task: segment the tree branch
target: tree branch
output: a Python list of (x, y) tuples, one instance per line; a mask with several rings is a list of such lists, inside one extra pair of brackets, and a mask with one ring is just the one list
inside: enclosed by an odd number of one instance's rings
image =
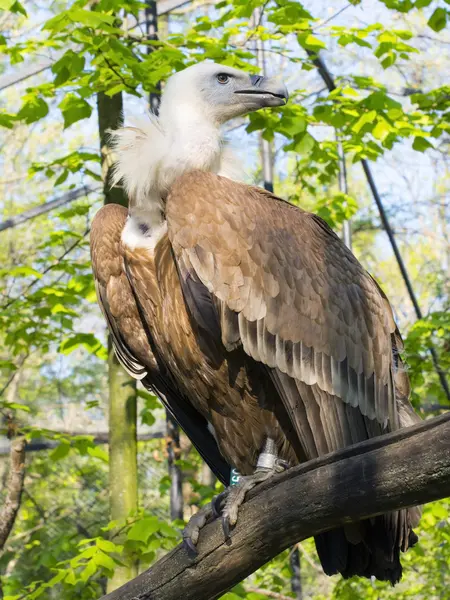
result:
[(2, 550), (13, 527), (20, 505), (24, 482), (25, 472), (25, 437), (19, 437), (12, 442), (10, 456), (10, 468), (7, 487), (7, 495), (2, 509), (0, 515), (0, 550)]
[[(93, 443), (97, 445), (105, 444), (109, 443), (109, 432), (91, 432), (65, 431), (59, 430), (52, 433), (60, 433), (71, 437), (84, 436), (94, 436)], [(30, 452), (42, 451), (55, 448), (60, 444), (59, 440), (53, 440), (38, 439), (28, 443), (25, 450), (27, 453)], [(155, 432), (145, 433), (137, 435), (137, 441), (149, 441), (155, 439), (160, 439), (165, 438), (166, 433), (162, 431), (153, 431)], [(0, 457), (9, 453), (9, 443), (6, 441), (4, 445), (0, 440)]]
[[(98, 191), (98, 188), (88, 188), (87, 186), (71, 191), (55, 199), (34, 207), (19, 214), (9, 218), (5, 221), (0, 223), (0, 232), (10, 228), (15, 227), (27, 221), (73, 201), (81, 197), (86, 196), (90, 193)], [(6, 182), (1, 182), (2, 184)]]
[(239, 520), (228, 541), (224, 540), (220, 519), (206, 526), (200, 538), (197, 557), (190, 556), (184, 547), (180, 545), (139, 576), (102, 599), (111, 600), (178, 600), (183, 589), (183, 600), (213, 600), (285, 549), (300, 541), (327, 530), (352, 522), (394, 510), (433, 501), (450, 495), (450, 412), (413, 427), (375, 438), (295, 467), (271, 479), (252, 490), (240, 511)]

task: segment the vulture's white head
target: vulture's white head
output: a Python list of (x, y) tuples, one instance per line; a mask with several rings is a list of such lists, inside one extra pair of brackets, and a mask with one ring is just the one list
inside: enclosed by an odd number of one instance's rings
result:
[(265, 107), (274, 107), (286, 104), (288, 95), (285, 85), (277, 78), (271, 78), (250, 74), (230, 67), (208, 62), (202, 62), (177, 73), (168, 80), (162, 99), (160, 110), (160, 120), (168, 124), (172, 119), (179, 120), (180, 115), (188, 120), (195, 114), (201, 115), (202, 120), (216, 126), (220, 125), (231, 119)]
[(125, 127), (112, 133), (113, 147), (117, 157), (115, 168), (115, 183), (122, 180), (130, 200), (131, 213), (148, 214), (149, 225), (161, 223), (162, 207), (169, 188), (177, 177), (190, 170), (196, 169), (214, 172), (233, 179), (239, 179), (242, 172), (237, 166), (237, 162), (224, 142), (221, 132), (221, 125), (231, 119), (265, 107), (281, 106), (287, 102), (288, 94), (286, 87), (279, 79), (252, 75), (226, 66), (208, 62), (203, 62), (187, 68), (171, 77), (164, 88), (159, 116), (152, 115), (146, 120), (142, 120), (132, 127)]

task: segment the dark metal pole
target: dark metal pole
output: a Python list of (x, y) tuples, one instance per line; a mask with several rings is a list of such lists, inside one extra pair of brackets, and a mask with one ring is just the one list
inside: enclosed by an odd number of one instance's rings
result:
[[(338, 143), (339, 161), (339, 188), (341, 192), (347, 195), (348, 193), (348, 189), (347, 172), (345, 154), (342, 143), (337, 132), (336, 133), (336, 138)], [(343, 240), (349, 249), (352, 249), (352, 226), (351, 219), (346, 219), (343, 224)]]
[[(262, 166), (262, 170), (264, 185), (265, 189), (270, 192), (274, 192), (273, 179), (273, 152), (272, 143), (263, 138), (262, 134), (259, 134), (259, 138)], [(257, 64), (262, 75), (266, 75), (266, 67), (264, 42), (260, 39), (256, 37), (255, 46)], [(253, 25), (256, 26), (261, 21), (262, 13), (262, 8), (257, 8), (254, 12), (252, 17)]]
[(295, 595), (296, 600), (302, 600), (303, 596), (301, 576), (301, 572), (300, 553), (297, 545), (293, 550), (290, 556), (290, 565), (292, 573), (291, 578), (291, 587), (292, 591)]
[[(157, 5), (156, 0), (147, 0), (145, 11), (146, 31), (148, 41), (149, 40), (158, 40), (158, 26)], [(151, 92), (149, 96), (150, 110), (157, 115), (159, 111), (160, 97), (160, 93), (161, 87), (159, 82), (157, 85), (157, 92)], [(152, 49), (149, 45), (146, 52), (151, 53)]]
[[(423, 319), (423, 314), (419, 305), (406, 268), (397, 244), (380, 196), (367, 160), (362, 158), (361, 163), (374, 199), (378, 209), (383, 226), (387, 234), (405, 284), (416, 315), (418, 319)], [(334, 80), (323, 59), (311, 50), (307, 52), (329, 90), (333, 91), (336, 87)], [(450, 389), (445, 374), (440, 367), (438, 357), (435, 349), (432, 345), (429, 349), (431, 355), (434, 368), (438, 375), (440, 382), (448, 401), (450, 402)]]

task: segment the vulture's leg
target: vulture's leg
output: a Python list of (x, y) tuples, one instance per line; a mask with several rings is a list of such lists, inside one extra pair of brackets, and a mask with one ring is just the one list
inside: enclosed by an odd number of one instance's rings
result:
[(287, 462), (279, 459), (275, 444), (271, 438), (267, 438), (263, 449), (259, 456), (255, 472), (249, 476), (241, 476), (239, 482), (235, 485), (230, 487), (213, 499), (211, 503), (203, 507), (191, 517), (183, 532), (183, 540), (189, 551), (197, 553), (196, 547), (200, 531), (206, 523), (222, 515), (224, 535), (229, 538), (230, 529), (237, 523), (239, 507), (243, 504), (246, 495), (253, 487), (289, 467)]
[(258, 459), (256, 468), (253, 475), (241, 477), (239, 481), (235, 486), (228, 488), (224, 494), (226, 494), (224, 506), (222, 512), (223, 528), (225, 536), (229, 538), (230, 530), (236, 523), (238, 518), (238, 512), (240, 507), (244, 502), (247, 493), (254, 487), (276, 474), (286, 470), (289, 466), (287, 462), (279, 459), (275, 443), (271, 438), (267, 438), (263, 449)]

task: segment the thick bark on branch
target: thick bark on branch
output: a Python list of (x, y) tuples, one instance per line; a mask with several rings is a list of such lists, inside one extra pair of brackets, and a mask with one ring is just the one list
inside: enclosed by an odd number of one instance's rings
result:
[(5, 501), (0, 514), (0, 550), (2, 550), (13, 527), (20, 505), (24, 482), (25, 472), (25, 447), (26, 443), (24, 437), (20, 437), (12, 441), (10, 455), (10, 467), (7, 486), (7, 493)]
[(252, 490), (240, 512), (238, 523), (228, 542), (224, 540), (220, 520), (206, 526), (200, 538), (198, 556), (193, 559), (181, 544), (144, 573), (107, 596), (102, 600), (179, 600), (181, 589), (183, 600), (213, 600), (285, 549), (299, 541), (340, 525), (397, 509), (408, 507), (442, 498), (450, 495), (450, 412), (416, 426), (370, 440), (309, 462), (289, 470)]

